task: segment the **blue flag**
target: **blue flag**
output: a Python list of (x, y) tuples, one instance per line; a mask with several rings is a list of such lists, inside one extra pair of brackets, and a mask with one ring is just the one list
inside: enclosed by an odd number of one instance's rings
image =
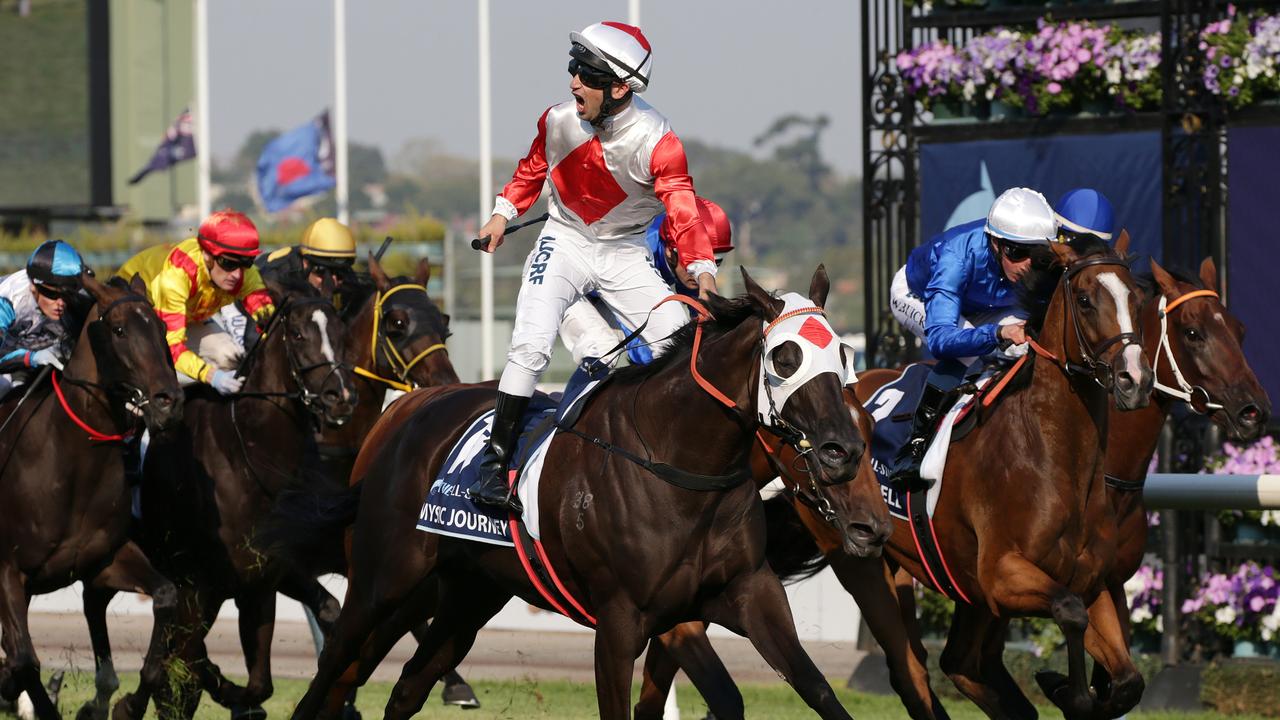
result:
[(306, 124), (279, 136), (265, 146), (257, 165), (257, 178), (259, 194), (266, 209), (274, 213), (286, 208), (299, 198), (328, 191), (335, 186), (333, 149), (327, 110)]
[(164, 170), (179, 162), (195, 157), (196, 151), (192, 130), (192, 119), (188, 109), (184, 109), (175, 121), (166, 131), (164, 137), (146, 166), (128, 180), (130, 186), (137, 183), (150, 172)]

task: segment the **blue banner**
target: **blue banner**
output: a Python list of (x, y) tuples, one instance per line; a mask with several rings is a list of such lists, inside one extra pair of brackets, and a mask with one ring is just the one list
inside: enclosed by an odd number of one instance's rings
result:
[(257, 178), (259, 194), (266, 209), (274, 213), (284, 209), (300, 198), (326, 192), (335, 186), (334, 156), (327, 111), (306, 124), (279, 136), (265, 145), (257, 165)]
[(1280, 163), (1280, 127), (1233, 127), (1228, 132), (1228, 243), (1228, 300), (1230, 309), (1247, 327), (1245, 350), (1250, 365), (1274, 402), (1280, 395), (1280, 343), (1276, 339), (1280, 334), (1280, 313), (1275, 312), (1276, 292), (1275, 269), (1280, 243), (1276, 233), (1276, 176)]
[(1024, 186), (1041, 191), (1052, 205), (1066, 192), (1077, 187), (1091, 187), (1105, 194), (1115, 207), (1118, 228), (1127, 228), (1132, 239), (1130, 250), (1160, 258), (1162, 243), (1161, 208), (1161, 151), (1159, 131), (943, 143), (921, 143), (920, 150), (922, 242), (955, 225), (984, 217), (995, 197), (1009, 187)]

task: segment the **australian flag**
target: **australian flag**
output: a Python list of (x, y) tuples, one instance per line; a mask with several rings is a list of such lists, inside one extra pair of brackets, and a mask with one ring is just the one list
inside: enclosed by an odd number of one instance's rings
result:
[(270, 212), (279, 212), (301, 197), (325, 192), (335, 187), (333, 146), (327, 110), (306, 124), (279, 136), (265, 146), (257, 165), (257, 178), (259, 194), (266, 209)]
[(136, 184), (150, 172), (164, 170), (177, 163), (195, 157), (196, 151), (192, 130), (193, 124), (189, 109), (184, 109), (175, 121), (166, 131), (164, 137), (146, 166), (128, 180), (129, 185)]

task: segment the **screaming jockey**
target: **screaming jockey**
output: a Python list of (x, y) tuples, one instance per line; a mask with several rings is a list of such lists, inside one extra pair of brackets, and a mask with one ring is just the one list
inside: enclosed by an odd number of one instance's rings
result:
[(652, 67), (652, 46), (638, 27), (607, 21), (570, 34), (569, 89), (573, 100), (550, 107), (537, 122), (537, 134), (527, 154), (495, 202), (493, 217), (479, 231), (489, 253), (501, 246), (507, 222), (531, 208), (546, 184), (550, 190), (548, 218), (525, 263), (507, 363), (500, 379), (492, 433), (482, 461), (481, 478), (469, 492), (475, 501), (520, 512), (514, 482), (507, 483), (509, 458), (536, 383), (546, 368), (565, 310), (593, 291), (603, 304), (629, 328), (648, 323), (642, 337), (646, 343), (660, 343), (690, 319), (682, 304), (655, 306), (671, 291), (653, 265), (645, 234), (656, 216), (667, 211), (680, 261), (704, 297), (715, 290), (716, 267), (710, 240), (700, 217), (683, 147), (666, 117), (637, 96), (649, 87)]
[(42, 243), (31, 255), (24, 270), (17, 271), (0, 281), (0, 365), (0, 397), (14, 386), (23, 384), (31, 369), (48, 366), (61, 370), (71, 351), (76, 336), (71, 319), (77, 314), (68, 306), (78, 299), (87, 299), (82, 290), (81, 277), (84, 267), (81, 257), (72, 246), (59, 239)]
[(1026, 288), (1036, 269), (1047, 268), (1054, 259), (1049, 244), (1058, 240), (1058, 223), (1052, 208), (1040, 193), (1026, 188), (1012, 188), (997, 197), (986, 218), (954, 227), (915, 249), (895, 276), (890, 288), (890, 307), (897, 321), (923, 341), (935, 361), (913, 418), (910, 438), (890, 468), (890, 480), (896, 483), (918, 482), (921, 464), (933, 432), (949, 399), (962, 383), (967, 366), (979, 359), (1001, 361), (1022, 356), (1028, 350), (1024, 311), (1019, 308), (1019, 288)]
[(122, 266), (116, 275), (128, 281), (136, 274), (146, 282), (148, 294), (166, 328), (166, 338), (181, 383), (205, 382), (224, 395), (237, 393), (244, 381), (235, 374), (242, 353), (240, 346), (210, 319), (223, 307), (238, 301), (248, 314), (261, 325), (274, 311), (273, 302), (253, 261), (260, 252), (258, 230), (245, 215), (229, 208), (212, 214), (200, 225), (197, 235), (174, 246), (161, 245), (144, 250)]

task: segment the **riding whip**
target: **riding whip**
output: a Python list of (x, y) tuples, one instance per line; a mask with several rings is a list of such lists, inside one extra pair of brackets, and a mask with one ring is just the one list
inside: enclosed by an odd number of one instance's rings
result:
[[(543, 215), (509, 227), (505, 230), (504, 235), (508, 235), (530, 225), (542, 222), (549, 218), (549, 213), (544, 213)], [(473, 250), (482, 250), (488, 247), (491, 238), (488, 236), (483, 240), (476, 238), (471, 241), (471, 246)]]
[(27, 387), (22, 397), (14, 407), (10, 414), (0, 426), (0, 433), (2, 433), (12, 419), (17, 415), (19, 410), (29, 397), (37, 386), (52, 372), (53, 365), (46, 365), (40, 369), (36, 376)]

